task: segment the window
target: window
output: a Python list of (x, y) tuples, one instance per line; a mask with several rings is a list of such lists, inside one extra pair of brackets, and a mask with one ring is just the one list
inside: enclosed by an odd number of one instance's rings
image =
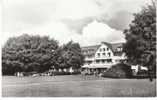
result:
[(101, 47), (99, 51), (101, 52), (102, 51)]
[(104, 56), (107, 54), (103, 53), (103, 57)]
[(107, 59), (108, 64), (109, 63), (112, 62), (112, 59)]
[(91, 64), (93, 62), (91, 61), (87, 61), (87, 64)]
[(121, 47), (120, 50), (121, 51), (124, 49)]
[(91, 54), (93, 51), (92, 49), (89, 50)]
[(103, 48), (103, 51), (105, 51), (105, 48)]
[(111, 53), (108, 53), (109, 58), (111, 55)]
[(100, 57), (100, 53), (97, 53), (97, 56)]
[(116, 50), (116, 51), (120, 51), (118, 47)]
[(102, 63), (105, 63), (105, 60), (102, 60)]
[(88, 58), (91, 58), (90, 54), (89, 56), (88, 54)]
[(96, 63), (100, 63), (100, 60), (96, 60)]
[(122, 47), (118, 47), (117, 50), (118, 51), (122, 51)]
[(110, 48), (107, 48), (107, 52), (109, 49)]

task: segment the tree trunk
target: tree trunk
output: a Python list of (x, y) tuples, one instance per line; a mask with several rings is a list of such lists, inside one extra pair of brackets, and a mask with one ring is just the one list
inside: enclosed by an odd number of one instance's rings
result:
[(152, 71), (149, 65), (148, 70), (148, 76), (150, 81), (152, 82), (153, 80), (151, 72)]

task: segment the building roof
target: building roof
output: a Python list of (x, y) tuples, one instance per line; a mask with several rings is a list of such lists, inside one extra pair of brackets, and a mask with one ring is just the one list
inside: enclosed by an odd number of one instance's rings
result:
[(82, 50), (91, 49), (97, 49), (102, 45), (91, 45), (93, 46), (88, 46), (82, 47)]
[(112, 44), (112, 48), (115, 52), (118, 47), (122, 47), (123, 45), (123, 43), (114, 43)]
[(84, 55), (86, 56), (94, 56), (94, 55), (97, 50), (101, 45), (92, 45), (94, 46), (90, 46), (82, 47), (82, 51), (87, 53)]
[[(118, 46), (119, 47), (122, 47), (123, 45), (123, 43), (112, 43), (102, 42), (102, 44), (104, 44), (108, 46), (113, 52), (115, 56), (121, 56), (122, 54), (122, 52), (117, 51)], [(91, 45), (93, 46), (88, 46), (82, 47), (82, 51), (87, 53), (86, 54), (85, 56), (93, 56), (97, 50), (101, 45)]]
[(124, 53), (122, 51), (118, 51), (117, 49), (118, 47), (122, 48), (124, 43), (113, 43), (112, 46), (113, 51), (115, 56), (120, 56)]

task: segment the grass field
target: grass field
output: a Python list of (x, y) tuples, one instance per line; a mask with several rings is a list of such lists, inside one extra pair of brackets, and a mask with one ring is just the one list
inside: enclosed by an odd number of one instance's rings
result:
[(5, 97), (122, 97), (126, 96), (141, 97), (156, 96), (156, 81), (155, 79), (152, 83), (147, 79), (119, 79), (101, 78), (97, 78), (93, 76), (83, 77), (80, 75), (67, 75), (65, 76), (54, 76), (56, 77), (49, 76), (29, 77), (23, 77), (7, 76), (3, 76), (2, 79), (2, 96)]

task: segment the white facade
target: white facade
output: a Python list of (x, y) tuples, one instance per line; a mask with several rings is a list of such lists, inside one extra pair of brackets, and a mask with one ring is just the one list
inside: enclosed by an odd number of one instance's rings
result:
[[(84, 66), (81, 67), (86, 68), (108, 68), (112, 66), (114, 64), (118, 63), (126, 58), (124, 54), (123, 52), (122, 54), (122, 46), (113, 47), (114, 45), (113, 46), (110, 44), (109, 44), (102, 42), (99, 46), (95, 46), (95, 47), (94, 49), (94, 45), (92, 49), (90, 48), (92, 47), (87, 48), (89, 47), (83, 48), (83, 52), (86, 52), (83, 54), (87, 54), (85, 56), (85, 62)], [(120, 55), (116, 55), (116, 53), (120, 53)], [(93, 49), (93, 51), (91, 50)]]

